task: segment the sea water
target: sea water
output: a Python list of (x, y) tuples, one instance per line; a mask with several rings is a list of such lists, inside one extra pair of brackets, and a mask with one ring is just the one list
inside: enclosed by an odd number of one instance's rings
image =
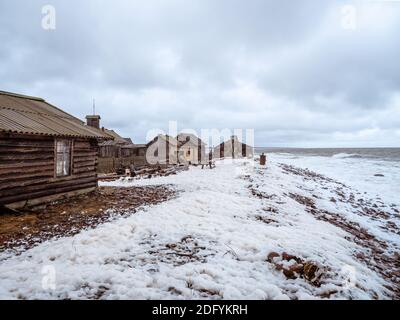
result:
[(270, 160), (295, 166), (308, 169), (339, 181), (361, 192), (365, 193), (371, 197), (379, 197), (387, 204), (395, 204), (400, 207), (400, 148), (380, 148), (358, 149), (301, 149), (268, 148), (255, 150), (257, 154), (265, 152)]

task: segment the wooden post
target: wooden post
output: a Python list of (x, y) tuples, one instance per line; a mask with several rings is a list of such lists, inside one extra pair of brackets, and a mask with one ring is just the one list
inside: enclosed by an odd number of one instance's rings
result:
[(260, 157), (260, 165), (266, 165), (266, 156), (263, 152), (262, 155)]

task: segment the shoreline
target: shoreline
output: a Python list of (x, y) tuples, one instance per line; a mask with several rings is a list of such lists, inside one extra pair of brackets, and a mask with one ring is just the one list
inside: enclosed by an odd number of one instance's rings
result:
[[(271, 162), (264, 169), (244, 159), (232, 164), (219, 162), (214, 170), (202, 170), (197, 167), (173, 176), (141, 180), (105, 182), (101, 186), (138, 187), (175, 185), (180, 191), (179, 196), (136, 213), (102, 224), (69, 237), (47, 241), (16, 256), (5, 256), (0, 253), (0, 283), (5, 284), (0, 292), (0, 298), (55, 299), (198, 299), (388, 299), (399, 298), (399, 258), (398, 209), (368, 198), (343, 184), (310, 171)], [(49, 292), (40, 287), (40, 268), (47, 263), (63, 270), (57, 278), (57, 289)], [(15, 275), (23, 273), (32, 285), (30, 287)]]

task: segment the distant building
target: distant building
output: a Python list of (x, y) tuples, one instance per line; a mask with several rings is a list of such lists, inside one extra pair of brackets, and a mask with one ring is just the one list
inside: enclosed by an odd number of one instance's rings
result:
[(0, 205), (6, 205), (15, 208), (28, 207), (56, 200), (60, 198), (89, 192), (97, 188), (97, 159), (99, 142), (114, 139), (97, 128), (85, 125), (82, 121), (52, 105), (40, 98), (0, 91)]
[(147, 147), (146, 154), (146, 162), (150, 165), (164, 165), (175, 164), (179, 163), (178, 156), (178, 142), (176, 138), (166, 135), (158, 135), (145, 146)]
[(249, 158), (253, 157), (254, 153), (254, 147), (248, 145), (239, 141), (237, 136), (232, 136), (230, 139), (222, 143), (214, 148), (213, 154), (213, 158), (231, 158), (235, 159), (242, 158)]
[(178, 161), (181, 163), (194, 164), (199, 164), (205, 162), (208, 158), (206, 160), (206, 144), (199, 138), (195, 134), (182, 133), (177, 136), (179, 155)]

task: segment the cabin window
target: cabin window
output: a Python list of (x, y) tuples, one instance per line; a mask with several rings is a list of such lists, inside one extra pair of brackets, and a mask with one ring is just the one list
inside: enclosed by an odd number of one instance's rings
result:
[(71, 167), (71, 142), (67, 140), (56, 140), (56, 176), (59, 177), (69, 176), (70, 175)]

